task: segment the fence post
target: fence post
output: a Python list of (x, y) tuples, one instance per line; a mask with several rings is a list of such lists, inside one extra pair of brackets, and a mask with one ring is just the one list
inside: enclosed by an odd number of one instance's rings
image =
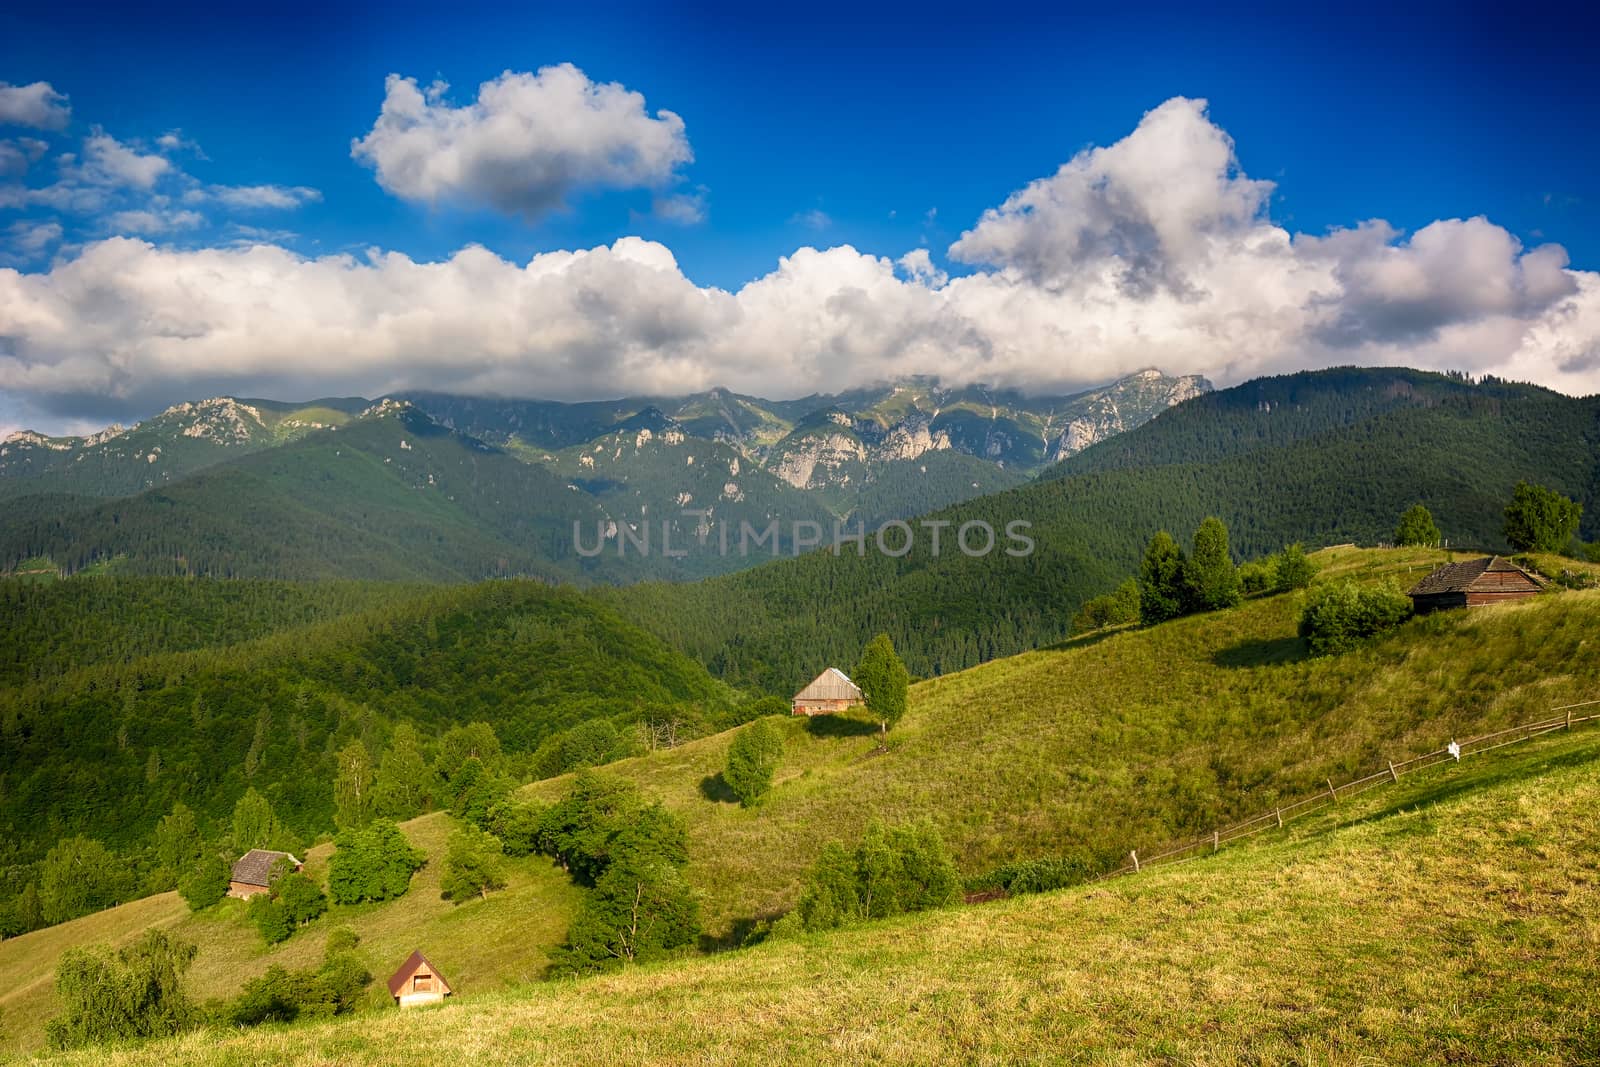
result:
[(1130, 854), (1134, 867), (1136, 873), (1140, 871), (1140, 864), (1136, 850), (1130, 850)]
[(1398, 773), (1391, 759), (1388, 763), (1389, 769), (1394, 783), (1398, 783), (1399, 779)]
[(1331, 798), (1336, 803), (1338, 799), (1336, 790), (1331, 781), (1331, 778), (1325, 780), (1328, 786)]
[(1572, 711), (1569, 707), (1566, 712), (1566, 729), (1570, 731), (1572, 727)]
[(1213, 848), (1214, 852), (1220, 849), (1220, 830), (1214, 830), (1213, 835)]
[(1282, 829), (1284, 825), (1281, 810), (1281, 808), (1276, 808), (1275, 812), (1278, 828)]

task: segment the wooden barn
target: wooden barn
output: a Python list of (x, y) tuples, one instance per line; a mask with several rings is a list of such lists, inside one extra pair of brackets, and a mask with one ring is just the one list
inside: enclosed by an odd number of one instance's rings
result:
[(418, 949), (413, 952), (388, 981), (387, 988), (397, 1004), (402, 1008), (439, 1003), (453, 992), (447, 981)]
[(1548, 585), (1541, 576), (1532, 573), (1501, 557), (1493, 556), (1475, 560), (1445, 565), (1434, 571), (1415, 586), (1408, 593), (1418, 614), (1450, 608), (1481, 606), (1515, 600), (1538, 594)]
[(811, 716), (842, 711), (865, 703), (865, 699), (860, 689), (839, 669), (831, 666), (795, 695), (792, 702), (792, 713)]
[(232, 868), (228, 896), (244, 899), (270, 890), (270, 880), (274, 867), (281, 861), (287, 861), (288, 869), (300, 871), (302, 862), (287, 852), (259, 849), (252, 849), (234, 863)]

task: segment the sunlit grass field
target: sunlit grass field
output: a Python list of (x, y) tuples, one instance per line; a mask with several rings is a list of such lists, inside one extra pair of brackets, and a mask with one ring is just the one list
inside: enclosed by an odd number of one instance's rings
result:
[[(1087, 637), (913, 686), (910, 711), (881, 746), (873, 724), (861, 719), (784, 720), (789, 744), (771, 796), (752, 811), (730, 802), (718, 779), (730, 734), (612, 765), (684, 816), (691, 831), (689, 877), (702, 898), (702, 916), (713, 943), (726, 948), (792, 904), (805, 871), (826, 840), (855, 838), (870, 819), (931, 818), (943, 831), (964, 873), (975, 874), (1012, 859), (1067, 854), (1110, 868), (1127, 856), (1301, 796), (1459, 737), (1546, 716), (1550, 707), (1600, 697), (1600, 592), (1558, 592), (1524, 603), (1417, 619), (1368, 647), (1333, 659), (1307, 659), (1294, 633), (1303, 593), (1253, 599), (1231, 611)], [(328, 928), (348, 922), (363, 936), (362, 951), (380, 982), (413, 948), (423, 948), (469, 1002), (505, 985), (539, 978), (580, 897), (563, 873), (539, 857), (514, 862), (510, 888), (458, 908), (438, 898), (439, 867), (450, 819), (435, 813), (404, 827), (432, 859), (400, 902), (334, 911), (275, 950), (265, 949), (235, 902), (196, 917), (171, 893), (0, 944), (0, 1028), (10, 1049), (36, 1048), (55, 1004), (50, 975), (66, 945), (129, 940), (148, 924), (164, 924), (201, 946), (190, 984), (199, 999), (227, 996), (275, 962), (298, 968), (316, 963)], [(1325, 582), (1346, 576), (1409, 585), (1447, 557), (1435, 551), (1334, 549), (1315, 554)], [(562, 778), (528, 787), (531, 796), (554, 799), (569, 785)], [(314, 874), (326, 860), (326, 845), (308, 856)], [(975, 920), (943, 916), (956, 930)], [(843, 993), (812, 989), (824, 1002)]]
[(76, 1064), (381, 1064), (427, 1062), (594, 1064), (1035, 1062), (1249, 1064), (1576, 1064), (1600, 1059), (1600, 1024), (1592, 1007), (1600, 950), (1600, 731), (1578, 730), (1427, 771), (1203, 860), (1049, 894), (936, 912), (584, 981), (540, 984), (415, 1012), (385, 1011), (330, 1024), (200, 1033), (134, 1050), (82, 1052), (61, 1061)]

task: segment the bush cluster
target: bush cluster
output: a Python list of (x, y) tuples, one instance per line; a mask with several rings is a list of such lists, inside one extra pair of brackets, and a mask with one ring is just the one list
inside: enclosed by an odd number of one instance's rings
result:
[(1299, 624), (1299, 635), (1306, 640), (1312, 655), (1330, 655), (1344, 652), (1371, 638), (1393, 629), (1408, 619), (1413, 611), (1412, 601), (1392, 585), (1364, 586), (1349, 579), (1319, 589), (1308, 599)]

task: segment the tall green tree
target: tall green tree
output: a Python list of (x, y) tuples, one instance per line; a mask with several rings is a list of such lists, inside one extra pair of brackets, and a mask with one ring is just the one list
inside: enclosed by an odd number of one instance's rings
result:
[(340, 828), (358, 828), (367, 824), (373, 816), (375, 805), (374, 772), (369, 752), (361, 740), (355, 740), (339, 751), (336, 758), (337, 772), (334, 784), (335, 822)]
[(380, 817), (388, 819), (406, 819), (426, 811), (436, 795), (437, 781), (424, 755), (418, 734), (412, 726), (403, 723), (395, 727), (388, 747), (381, 757), (373, 785), (375, 813)]
[(904, 715), (908, 701), (909, 672), (897, 654), (888, 634), (880, 633), (867, 644), (855, 669), (853, 681), (862, 690), (868, 712), (879, 720), (884, 732)]
[(660, 958), (694, 942), (700, 930), (697, 898), (677, 866), (653, 857), (631, 855), (610, 867), (587, 896), (569, 930), (568, 941), (556, 966), (579, 972)]
[(407, 891), (413, 874), (425, 863), (425, 853), (413, 846), (393, 822), (377, 821), (362, 830), (346, 830), (335, 837), (335, 852), (329, 860), (328, 889), (336, 903), (347, 904), (395, 899)]
[(241, 854), (255, 848), (267, 848), (281, 839), (283, 835), (281, 827), (269, 801), (251, 787), (241, 796), (234, 809), (232, 817), (232, 843), (235, 851)]
[(204, 854), (194, 862), (179, 882), (178, 890), (192, 911), (199, 911), (214, 905), (226, 896), (231, 881), (231, 866), (227, 859), (216, 853)]
[(39, 868), (39, 894), (42, 917), (47, 924), (59, 923), (115, 904), (131, 895), (134, 886), (125, 861), (116, 857), (98, 841), (78, 836), (61, 840), (46, 856)]
[(477, 759), (481, 765), (493, 772), (499, 772), (502, 759), (501, 744), (493, 728), (489, 723), (478, 721), (466, 725), (454, 727), (447, 731), (440, 740), (434, 770), (445, 782), (452, 782), (470, 758)]
[(1505, 510), (1504, 537), (1511, 547), (1519, 551), (1561, 552), (1568, 548), (1576, 535), (1582, 515), (1582, 505), (1544, 486), (1518, 482), (1514, 489), (1512, 500)]
[(476, 895), (486, 899), (491, 890), (503, 888), (506, 883), (502, 844), (499, 839), (475, 826), (468, 825), (452, 832), (448, 840), (446, 856), (441, 879), (441, 896), (458, 904)]
[(753, 806), (770, 790), (773, 778), (783, 754), (784, 744), (782, 732), (770, 719), (763, 718), (752, 723), (738, 732), (730, 744), (723, 773), (724, 780), (745, 807)]
[(203, 854), (204, 846), (193, 810), (180, 801), (175, 803), (171, 812), (159, 821), (153, 836), (154, 851), (158, 870), (152, 880), (162, 890), (171, 889), (193, 868)]
[(1442, 536), (1429, 509), (1419, 503), (1412, 506), (1401, 516), (1394, 535), (1394, 541), (1397, 546), (1412, 546), (1435, 547), (1441, 543)]
[(1147, 545), (1141, 562), (1139, 578), (1140, 598), (1140, 620), (1146, 627), (1178, 617), (1184, 612), (1183, 572), (1185, 560), (1180, 546), (1170, 534), (1163, 530), (1155, 534)]
[(195, 1024), (198, 1015), (184, 988), (183, 977), (195, 957), (197, 947), (153, 928), (134, 943), (117, 950), (101, 945), (69, 948), (60, 959), (56, 972), (56, 993), (62, 1010), (46, 1026), (49, 1043), (56, 1049), (171, 1035)]
[(1219, 610), (1237, 605), (1241, 598), (1240, 583), (1236, 567), (1231, 556), (1228, 531), (1221, 519), (1211, 515), (1201, 522), (1194, 535), (1193, 550), (1183, 566), (1183, 583), (1187, 604), (1192, 610), (1201, 611)]

